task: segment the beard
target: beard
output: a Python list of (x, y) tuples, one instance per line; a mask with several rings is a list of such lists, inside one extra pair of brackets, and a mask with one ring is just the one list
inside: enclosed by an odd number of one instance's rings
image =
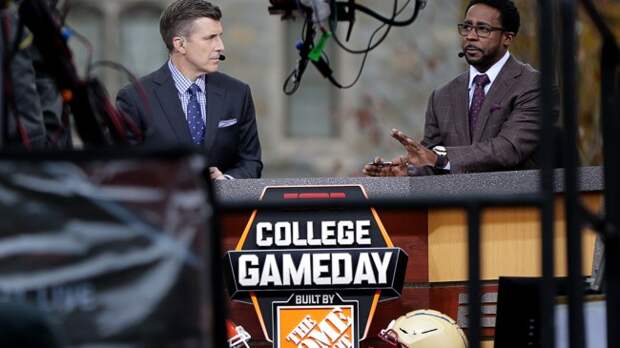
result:
[(492, 50), (488, 51), (478, 48), (471, 53), (467, 53), (466, 46), (464, 47), (465, 57), (468, 64), (473, 66), (482, 72), (487, 70), (489, 68), (503, 56), (500, 47), (493, 48)]

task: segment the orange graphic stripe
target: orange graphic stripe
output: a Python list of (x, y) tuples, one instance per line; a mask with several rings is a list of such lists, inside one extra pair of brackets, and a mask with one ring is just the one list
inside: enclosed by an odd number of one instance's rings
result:
[(383, 237), (386, 243), (387, 247), (394, 247), (394, 246), (384, 226), (383, 225), (379, 216), (375, 209), (376, 208), (371, 208), (371, 211), (377, 223)]
[(245, 242), (257, 213), (257, 210), (254, 210), (243, 232), (241, 237), (236, 246), (235, 250), (238, 251), (242, 250), (242, 248)]
[(251, 299), (258, 317), (264, 336), (268, 342), (273, 342), (273, 340), (269, 338), (269, 336), (267, 332), (265, 323), (263, 319), (262, 312), (259, 305), (257, 297), (254, 292), (251, 292)]
[(380, 290), (377, 290), (374, 295), (368, 318), (367, 325), (364, 332), (363, 337), (360, 338), (360, 341), (366, 339), (369, 330), (377, 307), (381, 292)]

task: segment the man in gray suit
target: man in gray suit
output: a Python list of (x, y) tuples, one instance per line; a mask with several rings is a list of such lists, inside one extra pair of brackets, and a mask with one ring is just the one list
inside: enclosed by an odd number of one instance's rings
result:
[(120, 110), (131, 117), (143, 133), (141, 139), (132, 139), (134, 143), (150, 146), (183, 145), (199, 147), (207, 153), (210, 166), (210, 173), (212, 179), (253, 178), (260, 177), (262, 168), (260, 144), (257, 131), (254, 107), (250, 89), (245, 83), (217, 71), (223, 57), (224, 45), (222, 40), (223, 28), (220, 20), (222, 15), (219, 8), (204, 0), (178, 0), (168, 6), (160, 18), (160, 31), (171, 57), (160, 69), (141, 79), (141, 86), (129, 85), (122, 89), (117, 95), (117, 105)]
[(462, 38), (462, 51), (459, 55), (465, 58), (470, 65), (469, 71), (460, 75), (450, 82), (432, 93), (428, 104), (425, 121), (424, 138), (420, 143), (395, 128), (391, 135), (403, 145), (408, 154), (385, 163), (380, 157), (364, 167), (364, 174), (371, 176), (391, 176), (424, 175), (436, 173), (459, 173), (508, 170), (536, 167), (535, 154), (539, 141), (541, 110), (539, 75), (530, 65), (524, 64), (511, 56), (508, 50), (519, 29), (520, 17), (517, 9), (511, 0), (471, 0), (467, 8), (464, 22), (458, 25), (458, 32)]

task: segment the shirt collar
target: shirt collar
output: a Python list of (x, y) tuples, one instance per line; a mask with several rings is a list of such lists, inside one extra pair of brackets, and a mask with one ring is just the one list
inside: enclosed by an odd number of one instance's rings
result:
[(479, 72), (474, 66), (470, 65), (469, 74), (469, 80), (468, 89), (472, 88), (474, 77), (481, 74), (485, 74), (489, 77), (490, 83), (488, 84), (489, 88), (497, 77), (499, 73), (510, 57), (509, 51), (507, 51), (503, 57), (484, 73)]
[(201, 92), (205, 93), (206, 82), (205, 79), (205, 74), (201, 75), (197, 78), (195, 82), (193, 82), (185, 77), (172, 62), (170, 58), (168, 61), (168, 67), (172, 75), (175, 85), (175, 86), (179, 93), (183, 94), (187, 93), (188, 90), (194, 83), (200, 88)]

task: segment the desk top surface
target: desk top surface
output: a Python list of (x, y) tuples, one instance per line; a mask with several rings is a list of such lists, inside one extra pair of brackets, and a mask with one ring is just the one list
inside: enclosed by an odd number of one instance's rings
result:
[[(334, 177), (310, 178), (255, 179), (216, 181), (215, 190), (218, 199), (229, 202), (253, 200), (258, 200), (265, 187), (270, 186), (340, 185), (358, 184), (363, 186), (368, 194), (369, 198), (395, 198), (419, 196), (432, 196), (487, 195), (521, 194), (536, 193), (540, 186), (540, 170), (525, 170), (523, 171), (512, 171), (418, 177), (385, 177), (381, 178), (365, 177)], [(591, 192), (602, 191), (604, 187), (602, 167), (581, 167), (578, 172), (579, 191), (584, 192)], [(560, 193), (564, 191), (564, 170), (556, 169), (554, 176), (554, 191)]]

